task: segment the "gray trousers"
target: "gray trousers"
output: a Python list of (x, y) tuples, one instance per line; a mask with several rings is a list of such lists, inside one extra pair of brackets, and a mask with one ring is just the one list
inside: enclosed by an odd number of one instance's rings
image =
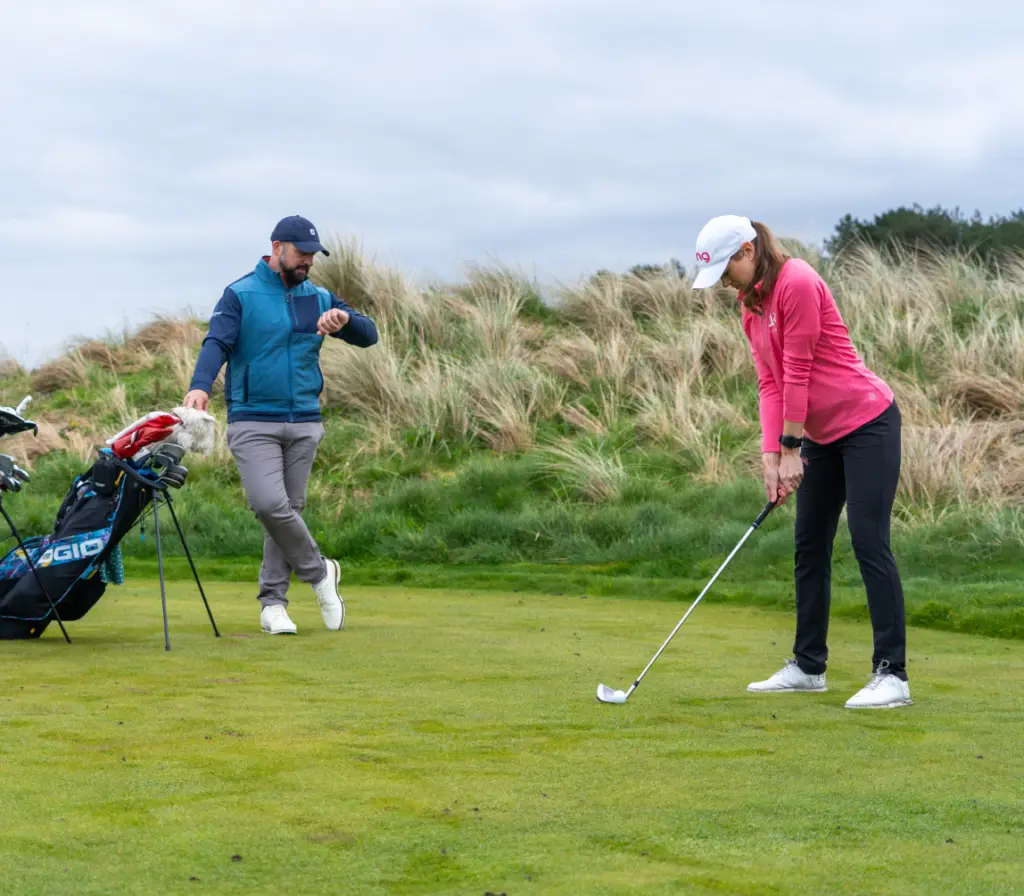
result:
[(301, 582), (315, 584), (327, 575), (324, 559), (300, 514), (305, 506), (308, 481), (318, 446), (325, 435), (322, 423), (235, 422), (227, 426), (227, 443), (238, 467), (249, 506), (264, 528), (265, 533), (258, 599), (263, 607), (289, 604), (286, 596), (292, 571)]

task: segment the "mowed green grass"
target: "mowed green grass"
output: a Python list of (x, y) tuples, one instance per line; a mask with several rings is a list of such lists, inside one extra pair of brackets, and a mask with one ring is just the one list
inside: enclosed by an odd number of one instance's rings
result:
[(348, 592), (349, 622), (341, 634), (324, 631), (307, 587), (293, 588), (297, 638), (261, 635), (252, 584), (210, 584), (207, 590), (224, 637), (214, 639), (194, 585), (178, 581), (170, 587), (172, 652), (165, 652), (156, 582), (113, 588), (87, 618), (71, 625), (71, 647), (54, 627), (38, 642), (0, 642), (0, 856), (2, 893), (495, 894), (715, 893), (1010, 894), (1024, 889), (1024, 643), (913, 629), (910, 635), (912, 708), (854, 713), (842, 706), (869, 674), (870, 630), (866, 622), (833, 622), (828, 694), (749, 696), (746, 682), (773, 673), (790, 651), (792, 617), (776, 611), (715, 606), (713, 594), (697, 609), (624, 707), (597, 703), (596, 684), (628, 687), (681, 616), (687, 604), (639, 600), (363, 588)]

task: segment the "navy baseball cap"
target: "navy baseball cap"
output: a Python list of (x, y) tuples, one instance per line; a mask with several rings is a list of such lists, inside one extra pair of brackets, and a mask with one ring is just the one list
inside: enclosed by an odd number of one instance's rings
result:
[(312, 253), (321, 252), (326, 255), (330, 254), (320, 241), (316, 227), (307, 219), (296, 214), (285, 218), (278, 222), (271, 235), (271, 241), (289, 242), (295, 245), (298, 250), (304, 253)]

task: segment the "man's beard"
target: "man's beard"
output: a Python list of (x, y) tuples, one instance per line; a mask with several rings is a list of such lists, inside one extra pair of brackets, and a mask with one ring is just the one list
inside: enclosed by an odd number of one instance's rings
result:
[(280, 266), (282, 276), (288, 286), (297, 286), (306, 280), (308, 273), (308, 267), (301, 265), (291, 269), (283, 265)]

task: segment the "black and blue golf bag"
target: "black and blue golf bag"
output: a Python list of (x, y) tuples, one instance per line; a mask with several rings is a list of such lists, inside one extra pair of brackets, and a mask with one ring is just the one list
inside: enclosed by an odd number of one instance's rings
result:
[(109, 584), (123, 581), (119, 544), (151, 504), (154, 486), (129, 462), (113, 457), (109, 451), (101, 450), (99, 459), (72, 483), (57, 514), (51, 534), (24, 539), (23, 545), (35, 567), (34, 572), (21, 546), (11, 550), (0, 562), (0, 639), (21, 639), (38, 638), (53, 620), (55, 610), (61, 621), (78, 621), (97, 604)]
[[(4, 493), (18, 493), (31, 477), (9, 455), (0, 455), (0, 512), (19, 545), (0, 560), (0, 640), (39, 638), (52, 621), (56, 621), (67, 643), (71, 642), (63, 622), (79, 620), (100, 600), (109, 584), (124, 582), (120, 541), (148, 514), (153, 516), (166, 649), (171, 650), (159, 522), (161, 505), (169, 511), (216, 636), (220, 636), (174, 507), (170, 490), (183, 487), (189, 472), (181, 463), (188, 446), (205, 453), (213, 446), (213, 417), (200, 410), (181, 408), (172, 413), (151, 412), (113, 436), (88, 471), (76, 477), (59, 508), (51, 533), (23, 540), (3, 504)], [(16, 408), (0, 407), (0, 436), (38, 429), (35, 423), (22, 417), (29, 398)]]

